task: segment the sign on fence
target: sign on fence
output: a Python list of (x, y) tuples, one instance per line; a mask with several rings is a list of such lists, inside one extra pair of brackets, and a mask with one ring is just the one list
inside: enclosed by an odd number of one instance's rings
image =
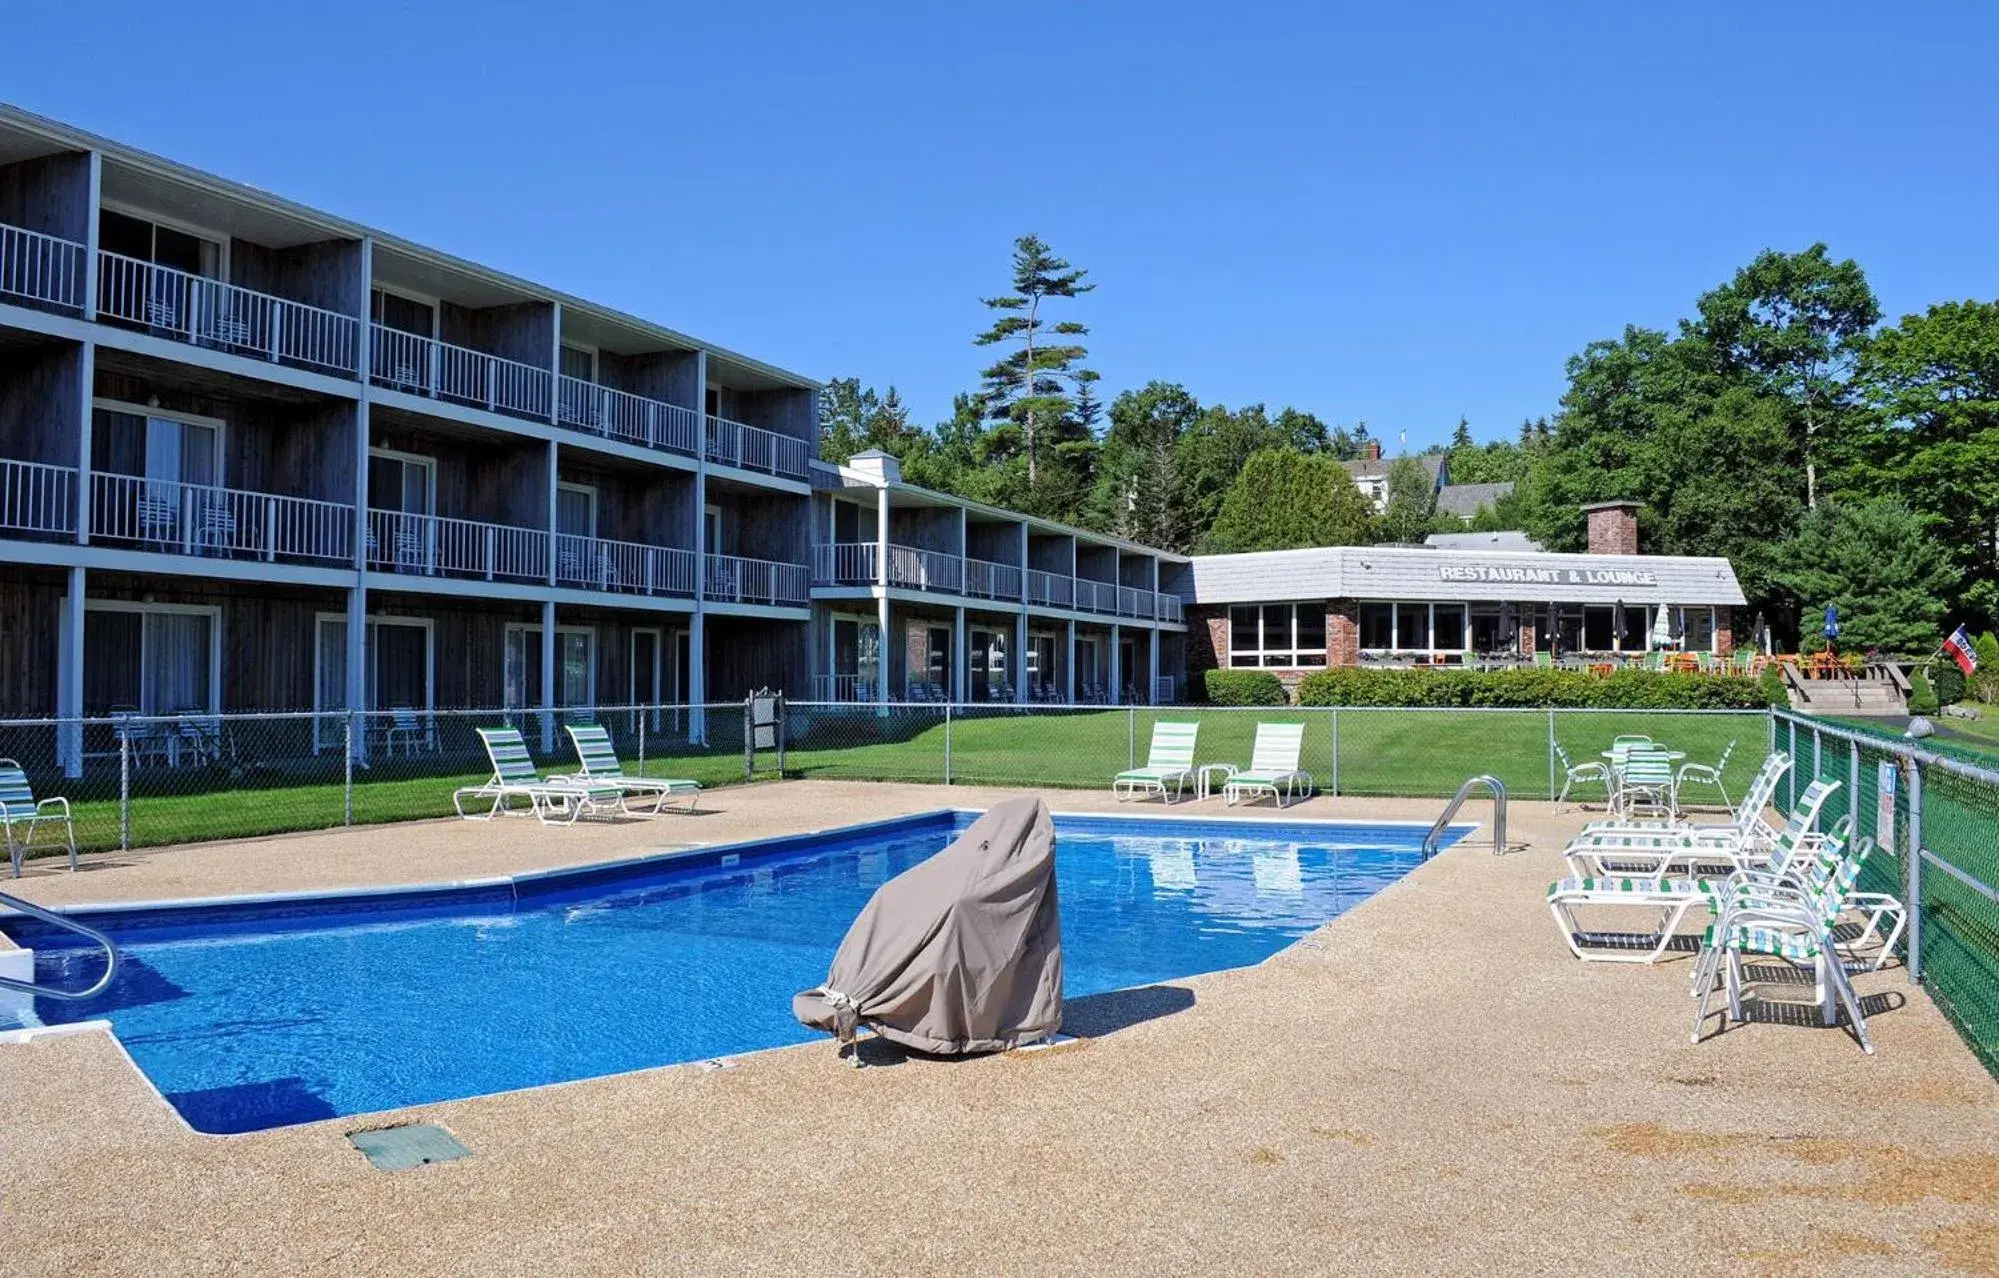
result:
[(1877, 805), (1874, 837), (1878, 848), (1891, 856), (1899, 852), (1894, 841), (1898, 766), (1894, 759), (1880, 761), (1877, 765)]

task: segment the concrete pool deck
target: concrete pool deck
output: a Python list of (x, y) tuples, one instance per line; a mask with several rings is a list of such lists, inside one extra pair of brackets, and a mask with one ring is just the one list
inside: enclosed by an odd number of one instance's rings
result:
[[(1474, 842), (1449, 851), (1264, 965), (1071, 1004), (1069, 1047), (969, 1061), (916, 1060), (871, 1047), (880, 1068), (849, 1069), (826, 1044), (755, 1054), (722, 1071), (680, 1066), (223, 1139), (192, 1134), (137, 1074), (108, 1033), (82, 1032), (0, 1047), (0, 1255), (9, 1274), (246, 1272), (715, 1273), (1880, 1273), (1999, 1272), (1999, 1089), (1899, 968), (1859, 978), (1878, 1052), (1866, 1058), (1845, 1031), (1760, 1022), (1690, 1045), (1686, 959), (1645, 967), (1579, 964), (1568, 955), (1542, 902), (1563, 839), (1585, 816), (1516, 802), (1509, 834), (1527, 848), (1499, 858)], [(528, 822), (432, 822), (182, 848), (108, 859), (74, 876), (46, 861), (6, 890), (51, 904), (472, 878), (989, 801), (1007, 790), (794, 781), (713, 792), (705, 815), (554, 831)], [(345, 1134), (415, 1117), (445, 1124), (474, 1156), (396, 1174), (373, 1170)], [(1241, 815), (1430, 820), (1438, 800), (1317, 799), (1279, 814), (1264, 806)], [(1094, 793), (1046, 791), (1051, 806), (1070, 811), (1163, 811)], [(1214, 801), (1169, 809), (1175, 815), (1233, 815)]]

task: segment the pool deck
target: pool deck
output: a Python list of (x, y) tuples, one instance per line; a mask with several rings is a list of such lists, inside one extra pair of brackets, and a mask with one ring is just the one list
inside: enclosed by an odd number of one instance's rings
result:
[[(1859, 978), (1878, 1052), (1866, 1058), (1845, 1031), (1759, 1022), (1692, 1045), (1685, 957), (1652, 968), (1575, 962), (1542, 905), (1563, 838), (1585, 815), (1514, 803), (1509, 856), (1472, 843), (1453, 849), (1264, 965), (1071, 1004), (1068, 1047), (958, 1062), (906, 1058), (873, 1044), (858, 1071), (818, 1044), (746, 1056), (725, 1071), (683, 1066), (227, 1138), (194, 1135), (139, 1077), (109, 1034), (93, 1030), (0, 1047), (0, 1258), (8, 1275), (222, 1273), (825, 1273), (1888, 1274), (1999, 1273), (1999, 1089), (1899, 968)], [(192, 847), (114, 858), (73, 876), (47, 861), (9, 889), (43, 903), (97, 902), (481, 877), (986, 802), (1009, 790), (795, 781), (714, 792), (705, 815), (553, 831), (528, 822), (435, 822)], [(415, 1117), (446, 1124), (474, 1156), (394, 1174), (373, 1170), (345, 1139), (349, 1131)], [(1317, 799), (1282, 816), (1431, 820), (1437, 800)], [(1084, 792), (1046, 792), (1058, 811), (1162, 810)], [(1223, 816), (1219, 800), (1170, 811)]]

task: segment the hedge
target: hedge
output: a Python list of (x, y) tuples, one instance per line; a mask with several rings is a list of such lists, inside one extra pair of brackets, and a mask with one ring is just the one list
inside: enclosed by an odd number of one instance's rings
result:
[(1229, 669), (1210, 669), (1205, 672), (1204, 683), (1207, 702), (1227, 706), (1274, 706), (1288, 704), (1288, 698), (1282, 684), (1275, 674), (1259, 670)]
[(1299, 686), (1299, 703), (1308, 706), (1343, 706), (1688, 709), (1763, 709), (1772, 704), (1769, 690), (1747, 677), (1623, 670), (1602, 677), (1585, 671), (1558, 669), (1522, 669), (1488, 672), (1462, 670), (1341, 668), (1311, 674)]
[(1910, 690), (1907, 700), (1907, 709), (1911, 715), (1936, 715), (1940, 708), (1938, 697), (1922, 670), (1918, 669), (1910, 673)]
[(1964, 675), (1956, 665), (1947, 661), (1936, 664), (1933, 684), (1937, 700), (1940, 706), (1956, 704), (1964, 699), (1966, 692), (1966, 683)]

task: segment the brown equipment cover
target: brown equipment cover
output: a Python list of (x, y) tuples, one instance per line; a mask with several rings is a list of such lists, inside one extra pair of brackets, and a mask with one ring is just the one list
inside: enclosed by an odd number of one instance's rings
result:
[(858, 1024), (866, 1024), (887, 1039), (921, 1051), (950, 1054), (1003, 1050), (1050, 1036), (1061, 1026), (1063, 982), (1052, 819), (1041, 800), (1023, 796), (994, 805), (947, 848), (880, 886), (839, 946), (825, 984), (794, 997), (794, 1013), (801, 1022), (851, 1041)]

